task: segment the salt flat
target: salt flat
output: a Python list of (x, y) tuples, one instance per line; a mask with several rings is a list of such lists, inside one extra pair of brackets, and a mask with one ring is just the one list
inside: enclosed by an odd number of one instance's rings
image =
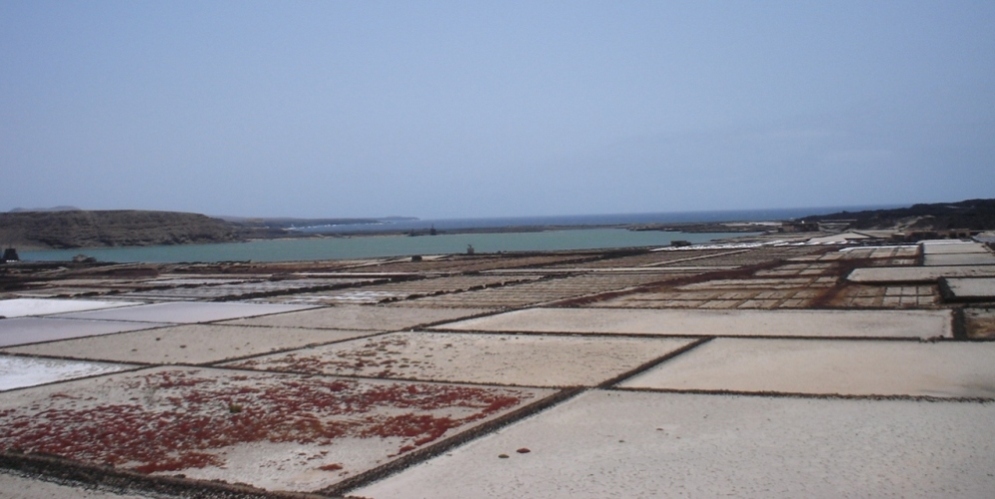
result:
[(74, 338), (95, 336), (122, 332), (148, 329), (163, 326), (161, 323), (146, 323), (115, 321), (70, 319), (45, 318), (39, 317), (25, 317), (0, 320), (0, 347), (28, 344)]
[(33, 386), (56, 381), (61, 381), (94, 375), (110, 373), (134, 367), (123, 364), (115, 364), (40, 358), (0, 355), (0, 391)]
[(13, 298), (13, 299), (0, 300), (0, 317), (12, 318), (17, 317), (42, 315), (129, 306), (135, 306), (136, 302), (66, 299)]
[(172, 475), (179, 472), (191, 478), (246, 483), (271, 490), (309, 491), (323, 488), (415, 449), (477, 425), (552, 392), (533, 389), (409, 383), (191, 368), (155, 368), (0, 394), (0, 447), (62, 456), (95, 465), (110, 464), (141, 473)]
[(377, 499), (494, 497), (551, 498), (755, 497), (759, 498), (836, 497), (988, 497), (995, 488), (995, 440), (981, 437), (990, 434), (995, 404), (894, 401), (838, 400), (591, 391), (521, 422), (488, 435), (381, 481), (349, 493)]
[(537, 308), (514, 311), (476, 319), (471, 319), (441, 326), (447, 329), (471, 331), (510, 331), (623, 334), (730, 336), (846, 337), (899, 337), (926, 338), (951, 336), (951, 316), (949, 311), (829, 310), (680, 310), (670, 309)]
[(671, 338), (593, 338), (553, 336), (413, 332), (378, 336), (231, 363), (235, 367), (281, 371), (425, 380), (551, 387), (586, 385), (596, 385), (689, 344), (690, 340)]
[(38, 355), (126, 362), (155, 363), (184, 363), (195, 364), (219, 361), (309, 345), (342, 340), (370, 334), (366, 331), (313, 330), (296, 328), (275, 328), (210, 325), (186, 325), (108, 336), (92, 337), (11, 348), (6, 351)]
[(955, 398), (964, 397), (995, 398), (995, 343), (938, 342), (814, 340), (717, 338), (618, 385), (633, 388), (855, 395), (901, 395)]
[(85, 319), (175, 323), (201, 323), (293, 311), (311, 308), (313, 306), (297, 305), (261, 304), (235, 302), (172, 302), (168, 303), (159, 303), (118, 309), (62, 314), (57, 317)]
[(393, 331), (446, 320), (451, 320), (489, 312), (494, 309), (443, 309), (365, 306), (357, 305), (342, 305), (282, 314), (230, 321), (225, 323), (230, 324), (290, 327), (375, 330), (382, 331)]

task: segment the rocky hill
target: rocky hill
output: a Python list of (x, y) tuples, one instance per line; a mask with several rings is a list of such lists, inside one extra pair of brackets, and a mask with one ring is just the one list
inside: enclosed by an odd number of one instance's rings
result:
[(110, 211), (60, 211), (0, 213), (0, 246), (29, 249), (138, 246), (230, 242), (240, 240), (236, 227), (225, 221), (199, 214), (156, 211), (114, 210)]
[(974, 199), (950, 203), (916, 204), (909, 207), (901, 208), (855, 212), (842, 212), (825, 215), (805, 217), (803, 221), (823, 222), (834, 220), (846, 220), (852, 229), (883, 229), (900, 228), (908, 230), (944, 230), (959, 229), (982, 230), (995, 230), (995, 199)]

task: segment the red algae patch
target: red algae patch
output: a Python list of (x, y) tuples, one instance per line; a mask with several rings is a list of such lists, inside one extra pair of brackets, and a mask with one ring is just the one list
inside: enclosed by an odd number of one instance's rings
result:
[(531, 390), (416, 383), (367, 381), (189, 368), (158, 368), (147, 371), (110, 376), (0, 396), (0, 445), (2, 449), (61, 456), (91, 464), (110, 465), (144, 473), (183, 473), (190, 478), (223, 480), (285, 490), (316, 490), (338, 481), (538, 398), (541, 391)]

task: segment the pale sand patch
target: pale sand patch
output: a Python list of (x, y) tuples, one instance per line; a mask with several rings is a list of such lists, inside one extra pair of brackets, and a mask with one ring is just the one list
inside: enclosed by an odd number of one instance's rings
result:
[(0, 390), (7, 390), (32, 386), (41, 384), (115, 372), (133, 367), (128, 365), (54, 359), (48, 359), (0, 355)]
[[(995, 488), (995, 441), (990, 436), (995, 404), (777, 398), (592, 391), (391, 477), (347, 494), (378, 499), (496, 497), (536, 498), (675, 497), (755, 497), (759, 498), (838, 497), (988, 497)], [(529, 454), (515, 452), (527, 447)]]
[(510, 312), (498, 315), (462, 321), (442, 326), (448, 329), (474, 331), (511, 331), (630, 334), (730, 336), (855, 337), (913, 337), (926, 338), (951, 336), (951, 316), (949, 311), (929, 311), (773, 310), (664, 310), (587, 308), (549, 309), (538, 308)]
[(46, 452), (98, 466), (107, 463), (137, 472), (170, 475), (181, 473), (193, 479), (246, 483), (272, 490), (311, 491), (324, 488), (418, 448), (429, 445), (552, 394), (551, 390), (413, 383), (192, 368), (155, 368), (0, 394), (0, 448), (20, 448), (27, 452)]
[(262, 304), (234, 302), (168, 302), (117, 309), (61, 314), (57, 317), (87, 319), (177, 323), (201, 323), (293, 311), (313, 308), (313, 306), (305, 305)]
[(16, 298), (12, 299), (0, 300), (0, 317), (8, 318), (52, 314), (72, 312), (139, 305), (135, 302), (63, 299)]
[(800, 340), (719, 338), (693, 349), (619, 385), (623, 387), (664, 389), (856, 395), (893, 395), (995, 398), (995, 343), (934, 343), (878, 341)]
[(356, 305), (343, 305), (318, 309), (225, 322), (227, 324), (254, 325), (285, 327), (299, 327), (320, 329), (325, 328), (388, 331), (403, 329), (446, 320), (452, 320), (489, 312), (493, 309), (440, 309), (366, 306)]
[(236, 367), (271, 370), (425, 380), (557, 387), (561, 386), (596, 385), (689, 344), (690, 340), (671, 338), (595, 338), (555, 336), (412, 332), (398, 333), (357, 340), (232, 363)]
[(112, 321), (63, 319), (36, 317), (23, 317), (19, 318), (0, 320), (0, 347), (30, 344), (35, 343), (101, 335), (123, 332), (148, 329), (162, 326), (165, 324)]
[(86, 338), (11, 348), (6, 351), (39, 355), (125, 362), (158, 363), (166, 364), (181, 363), (194, 364), (212, 362), (333, 341), (348, 339), (371, 334), (367, 331), (314, 330), (294, 328), (275, 328), (210, 325), (185, 325), (117, 335)]

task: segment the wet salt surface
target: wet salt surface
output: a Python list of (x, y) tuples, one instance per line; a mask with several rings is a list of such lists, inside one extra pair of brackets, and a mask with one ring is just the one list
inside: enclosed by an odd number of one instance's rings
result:
[(403, 454), (467, 429), (552, 393), (548, 390), (394, 382), (188, 368), (154, 368), (0, 394), (0, 448), (19, 448), (26, 452), (55, 454), (95, 465), (109, 464), (142, 473), (182, 474), (195, 479), (241, 482), (272, 490), (308, 491), (323, 488)]
[(67, 319), (32, 317), (0, 320), (0, 347), (4, 347), (75, 338), (96, 336), (122, 332), (135, 331), (159, 327), (166, 324), (95, 320)]
[(63, 299), (17, 298), (13, 299), (0, 300), (0, 317), (8, 318), (52, 314), (128, 306), (135, 306), (136, 302), (87, 300)]
[(159, 363), (186, 363), (195, 364), (212, 362), (304, 346), (348, 339), (371, 334), (367, 331), (317, 330), (290, 328), (247, 327), (214, 325), (183, 325), (109, 336), (86, 338), (13, 348), (8, 351), (40, 355), (128, 362)]
[[(995, 412), (995, 404), (950, 402), (922, 403), (907, 401), (837, 400), (593, 391), (369, 486), (348, 493), (377, 499), (495, 497), (555, 498), (652, 497), (922, 497), (988, 497), (995, 488), (995, 442), (987, 437)], [(525, 447), (531, 451), (521, 455), (514, 450)]]
[(56, 359), (47, 359), (0, 355), (0, 390), (7, 390), (32, 386), (53, 382), (115, 372), (133, 367), (128, 365), (75, 361)]
[(953, 398), (961, 397), (995, 398), (995, 343), (940, 342), (934, 343), (878, 341), (795, 340), (717, 338), (618, 385), (629, 388), (672, 389), (855, 395), (902, 395)]
[(313, 307), (304, 305), (254, 304), (235, 302), (221, 302), (217, 303), (201, 302), (171, 302), (137, 306), (124, 309), (62, 314), (57, 317), (68, 318), (171, 323), (196, 323), (217, 321), (307, 309)]
[(579, 333), (744, 336), (843, 337), (882, 337), (927, 338), (952, 336), (950, 311), (886, 311), (780, 310), (772, 311), (750, 310), (635, 310), (592, 308), (572, 308), (568, 309), (536, 308), (467, 320), (441, 326), (447, 329), (477, 331), (522, 331)]
[(593, 338), (553, 336), (413, 332), (378, 336), (232, 363), (237, 367), (268, 370), (440, 381), (469, 382), (551, 387), (584, 385), (592, 386), (611, 379), (650, 361), (687, 345), (691, 340), (664, 338)]

